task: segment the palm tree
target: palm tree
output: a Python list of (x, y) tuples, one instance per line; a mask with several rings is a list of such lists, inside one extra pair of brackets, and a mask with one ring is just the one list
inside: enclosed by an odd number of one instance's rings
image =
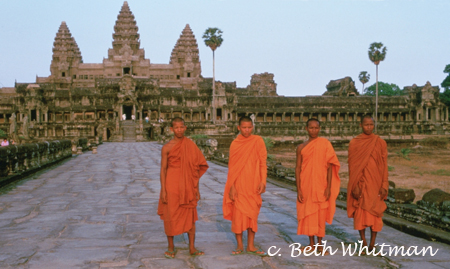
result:
[(365, 93), (364, 92), (364, 84), (368, 82), (369, 82), (370, 78), (370, 74), (367, 73), (367, 71), (361, 71), (359, 75), (359, 79), (360, 81), (363, 85), (361, 94)]
[(378, 111), (378, 67), (379, 63), (385, 59), (387, 48), (380, 42), (375, 42), (370, 45), (368, 53), (369, 58), (376, 66), (376, 98), (375, 119), (375, 132), (377, 131)]
[(212, 103), (213, 112), (212, 114), (214, 124), (216, 120), (216, 119), (215, 98), (214, 99), (215, 93), (215, 50), (219, 47), (220, 47), (223, 41), (222, 34), (223, 33), (220, 29), (216, 28), (209, 28), (205, 30), (205, 31), (202, 38), (203, 38), (206, 46), (210, 47), (213, 53), (213, 77), (212, 98)]

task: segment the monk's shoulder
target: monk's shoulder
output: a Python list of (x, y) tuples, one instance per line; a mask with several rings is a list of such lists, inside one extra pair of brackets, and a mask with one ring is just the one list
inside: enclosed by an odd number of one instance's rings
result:
[(378, 142), (378, 144), (379, 142), (381, 146), (386, 147), (387, 147), (387, 142), (379, 136), (377, 136)]
[(164, 144), (162, 148), (162, 152), (169, 152), (173, 147), (176, 143), (173, 139), (171, 140), (165, 144)]
[(297, 154), (300, 154), (302, 150), (308, 143), (308, 141), (306, 141), (302, 143), (297, 146)]

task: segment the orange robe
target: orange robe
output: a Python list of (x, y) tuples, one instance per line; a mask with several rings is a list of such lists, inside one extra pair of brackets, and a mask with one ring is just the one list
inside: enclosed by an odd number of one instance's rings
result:
[[(261, 195), (257, 193), (258, 184), (262, 183), (266, 184), (267, 172), (267, 167), (266, 162), (267, 156), (267, 152), (264, 141), (260, 136), (252, 135), (246, 138), (240, 134), (232, 143), (230, 147), (229, 158), (229, 170), (223, 198), (223, 214), (225, 219), (233, 221), (231, 229), (234, 233), (239, 234), (250, 228), (257, 233), (257, 221), (262, 203)], [(237, 197), (234, 202), (229, 197), (229, 193), (232, 185), (234, 185), (237, 192)]]
[(167, 204), (163, 204), (160, 198), (157, 213), (164, 222), (164, 228), (167, 236), (175, 236), (189, 231), (198, 219), (197, 210), (197, 199), (195, 195), (195, 190), (198, 186), (199, 178), (208, 170), (208, 165), (202, 153), (193, 141), (185, 137), (181, 141), (174, 145), (168, 154), (168, 164), (166, 178)]
[[(388, 178), (387, 155), (387, 145), (385, 141), (375, 134), (367, 135), (363, 133), (352, 139), (349, 145), (348, 155), (349, 175), (349, 181), (347, 191), (347, 212), (349, 218), (354, 218), (354, 229), (361, 230), (367, 227), (372, 227), (372, 230), (376, 232), (381, 231), (383, 224), (382, 219), (383, 213), (387, 207), (385, 203), (378, 195), (380, 188), (384, 188), (387, 192), (389, 187)], [(352, 195), (352, 191), (355, 187), (357, 183), (361, 191), (361, 199), (355, 200)]]
[[(301, 181), (300, 185), (304, 201), (302, 204), (297, 199), (297, 211), (298, 227), (297, 234), (312, 236), (325, 237), (325, 222), (331, 224), (334, 216), (336, 206), (335, 202), (340, 190), (340, 179), (338, 174), (340, 165), (334, 150), (330, 142), (324, 138), (318, 137), (306, 145), (301, 151), (302, 163), (300, 177)], [(327, 186), (327, 181), (328, 167), (332, 164), (332, 176), (330, 194), (328, 202), (323, 194)]]

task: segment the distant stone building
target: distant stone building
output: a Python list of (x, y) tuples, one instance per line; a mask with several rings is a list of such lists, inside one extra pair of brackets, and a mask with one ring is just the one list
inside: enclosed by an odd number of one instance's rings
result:
[[(185, 119), (190, 134), (200, 133), (215, 136), (230, 136), (236, 133), (236, 120), (243, 115), (253, 115), (256, 125), (255, 130), (257, 134), (274, 136), (305, 135), (304, 124), (309, 117), (316, 117), (321, 121), (323, 133), (336, 136), (359, 134), (359, 120), (365, 113), (374, 114), (374, 97), (359, 96), (351, 77), (330, 81), (323, 96), (290, 97), (278, 96), (273, 73), (254, 74), (246, 88), (237, 88), (235, 82), (217, 82), (214, 96), (212, 90), (212, 79), (202, 77), (199, 53), (197, 41), (189, 25), (184, 28), (172, 51), (168, 65), (151, 63), (140, 46), (138, 29), (134, 16), (129, 8), (128, 3), (124, 2), (114, 27), (112, 47), (102, 63), (83, 63), (81, 52), (66, 23), (62, 22), (53, 44), (53, 55), (50, 67), (51, 75), (47, 77), (37, 77), (34, 83), (16, 83), (15, 88), (0, 88), (0, 128), (9, 133), (10, 119), (13, 114), (17, 115), (17, 126), (20, 133), (28, 131), (28, 135), (35, 139), (53, 139), (86, 137), (92, 140), (98, 135), (109, 141), (143, 141), (156, 138), (168, 132), (167, 123), (171, 117), (179, 116)], [(439, 89), (427, 83), (424, 87), (413, 86), (404, 88), (408, 95), (392, 97), (379, 97), (379, 121), (378, 134), (448, 134), (449, 120), (448, 109), (439, 99)], [(25, 115), (31, 122), (23, 131)], [(148, 116), (149, 122), (143, 121)], [(211, 115), (217, 115), (214, 120)]]

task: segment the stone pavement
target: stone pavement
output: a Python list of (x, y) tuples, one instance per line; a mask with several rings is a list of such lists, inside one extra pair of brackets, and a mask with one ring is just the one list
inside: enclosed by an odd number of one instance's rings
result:
[(160, 188), (159, 177), (160, 152), (161, 146), (155, 143), (106, 143), (100, 146), (96, 155), (89, 152), (71, 159), (53, 168), (35, 175), (0, 195), (0, 268), (7, 268), (304, 268), (372, 268), (450, 268), (450, 246), (443, 243), (431, 242), (405, 234), (386, 226), (379, 235), (377, 242), (397, 246), (420, 246), (431, 246), (434, 251), (439, 250), (435, 256), (405, 256), (375, 257), (343, 256), (341, 242), (350, 243), (358, 239), (357, 232), (352, 229), (352, 222), (343, 210), (337, 209), (333, 225), (327, 226), (327, 245), (338, 251), (333, 255), (323, 257), (305, 256), (291, 257), (290, 243), (308, 244), (308, 237), (296, 235), (297, 224), (295, 203), (296, 192), (268, 183), (259, 220), (259, 228), (256, 238), (257, 244), (265, 250), (272, 246), (282, 249), (276, 256), (263, 258), (251, 255), (230, 256), (231, 251), (235, 248), (235, 237), (230, 231), (230, 222), (222, 219), (222, 195), (227, 172), (226, 167), (210, 163), (210, 168), (200, 182), (202, 199), (199, 203), (199, 216), (196, 245), (200, 249), (205, 251), (206, 255), (198, 257), (189, 256), (186, 235), (176, 236), (175, 243), (178, 250), (175, 260), (165, 259), (163, 253), (167, 246), (162, 222), (156, 214)]

